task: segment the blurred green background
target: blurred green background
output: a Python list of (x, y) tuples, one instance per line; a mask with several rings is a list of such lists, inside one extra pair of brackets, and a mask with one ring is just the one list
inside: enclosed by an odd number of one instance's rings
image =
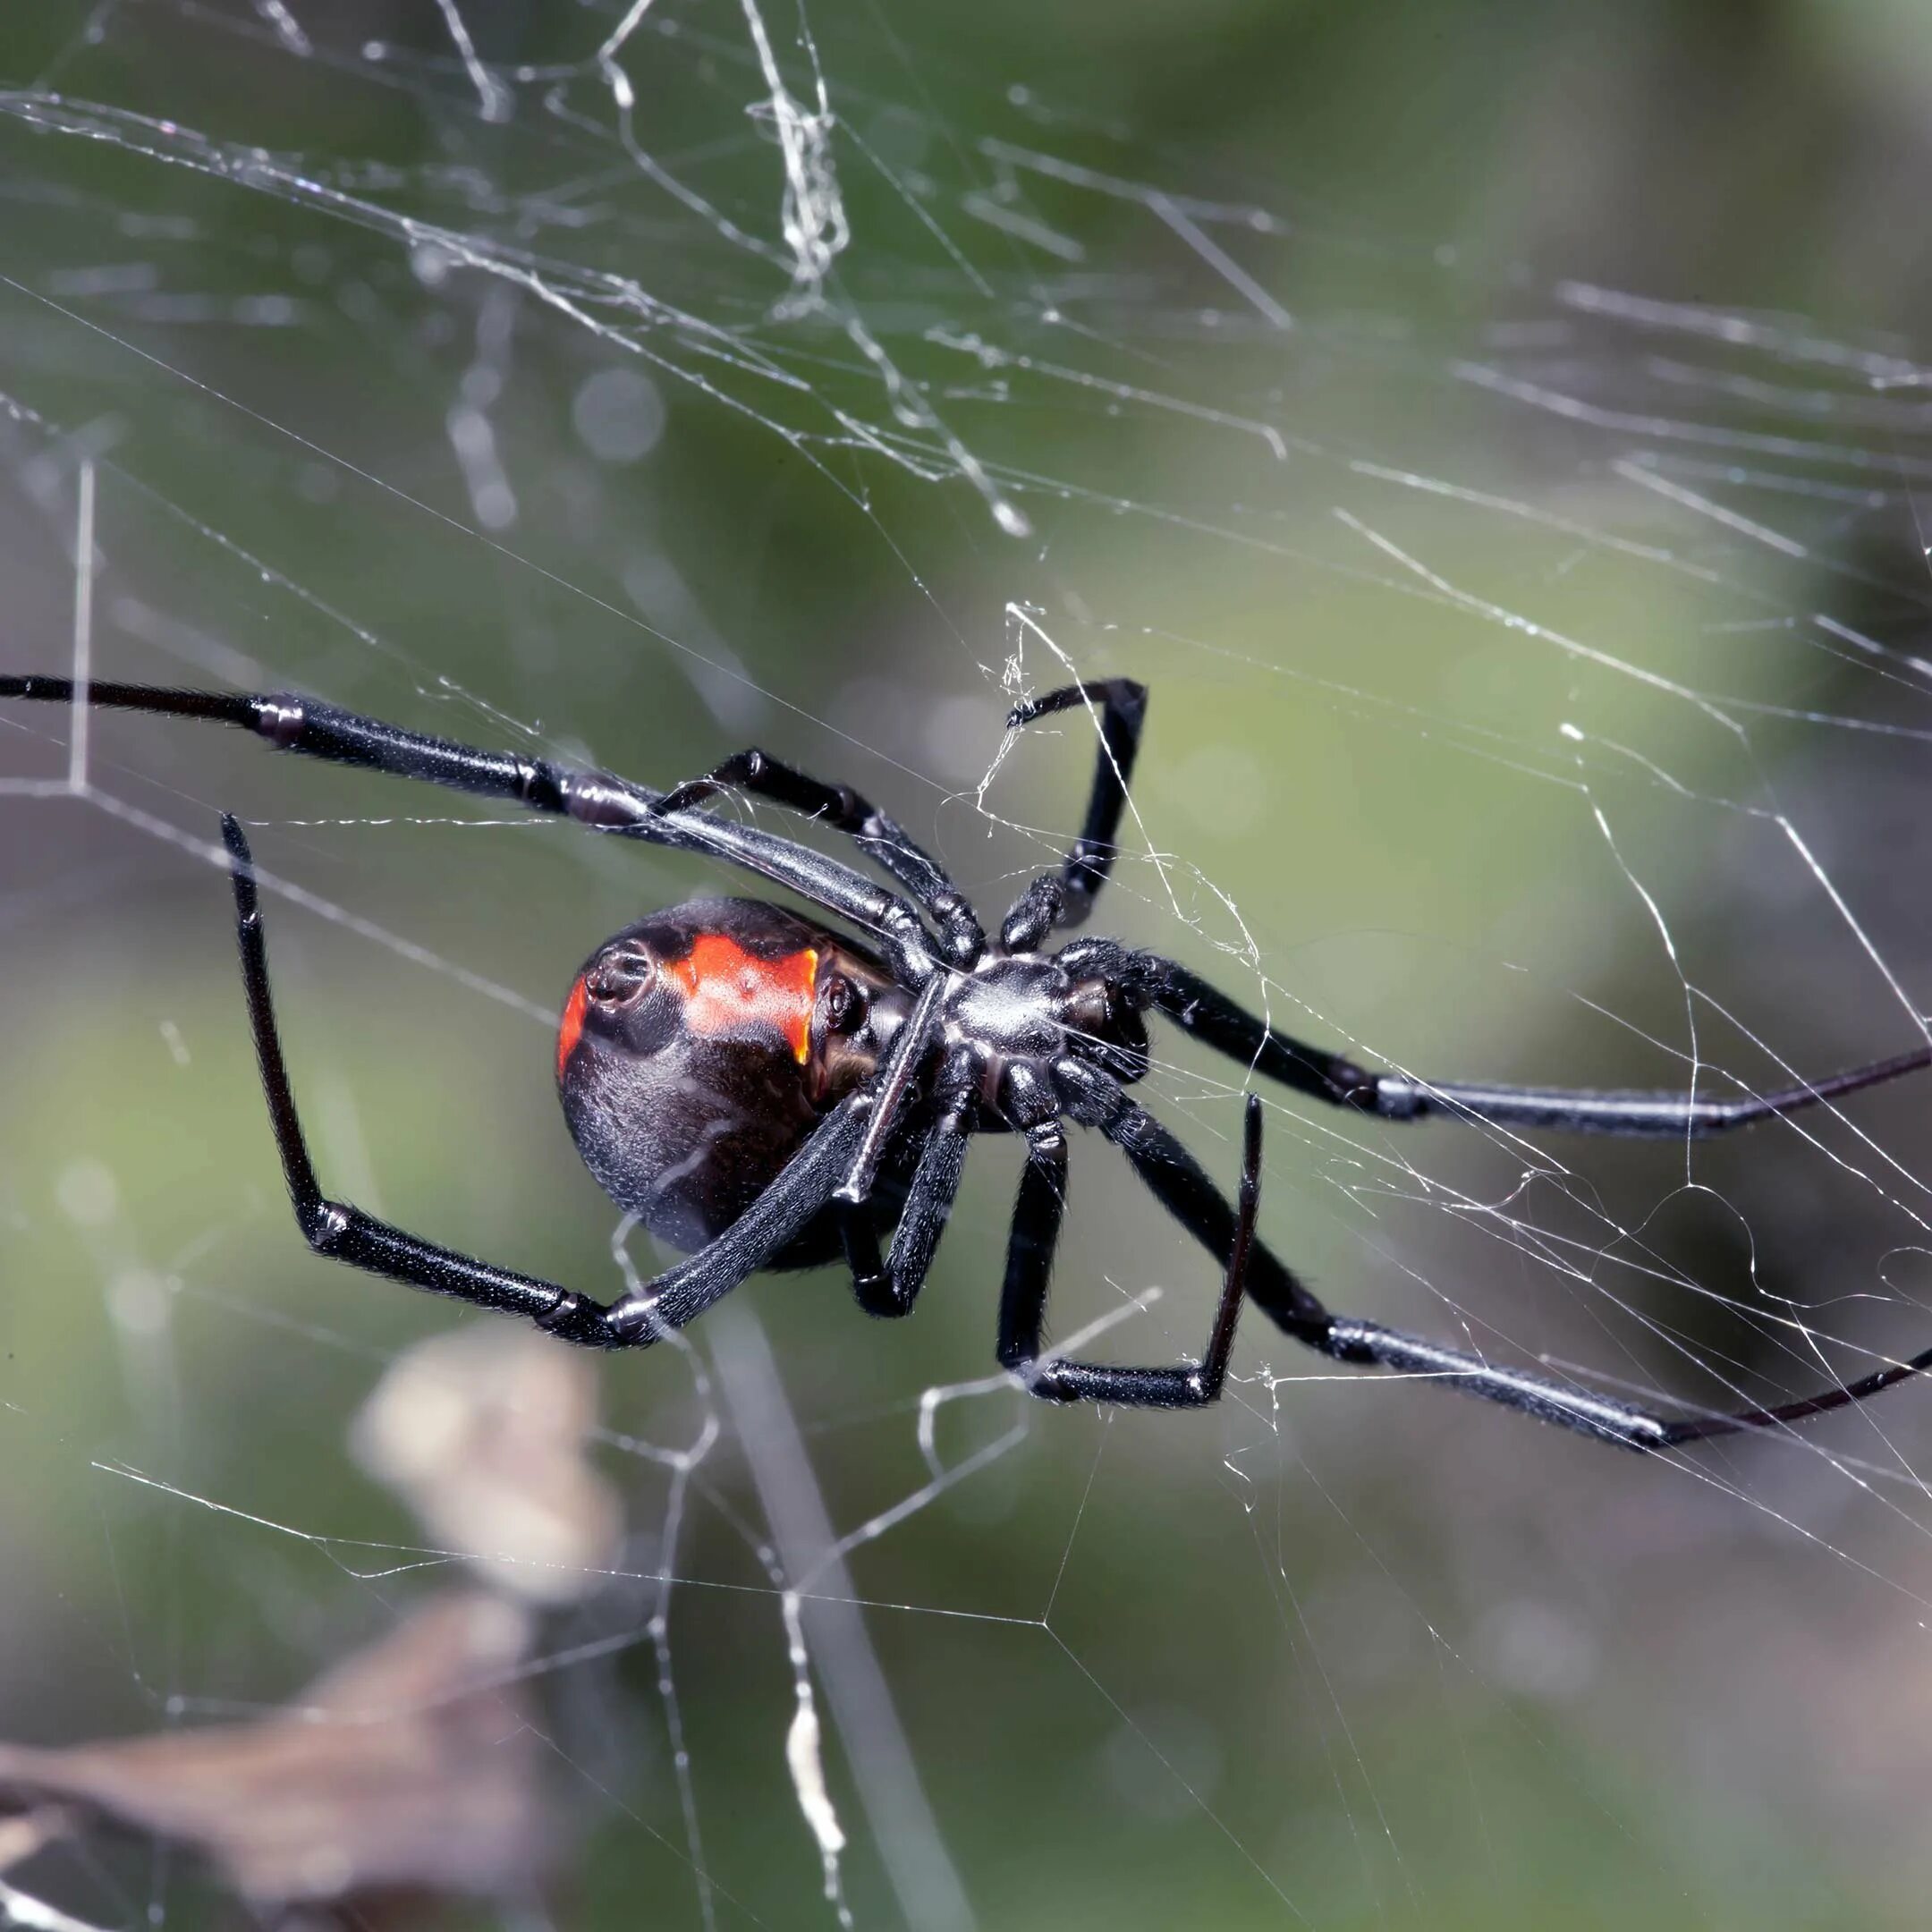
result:
[[(305, 691), (428, 731), (580, 757), (665, 784), (751, 741), (871, 793), (945, 854), (991, 917), (1075, 827), (1092, 753), (1073, 724), (999, 751), (1015, 693), (1120, 672), (1153, 687), (1134, 826), (1100, 927), (1182, 957), (1297, 1030), (1427, 1074), (1621, 1085), (1770, 1083), (1911, 1047), (1932, 962), (1924, 893), (1926, 311), (1932, 16), (1908, 4), (1178, 5), (767, 10), (792, 108), (825, 105), (848, 241), (816, 289), (793, 276), (780, 129), (744, 9), (662, 5), (599, 67), (619, 8), (460, 0), (482, 82), (429, 0), (288, 8), (133, 0), (0, 17), (0, 540), (7, 667), (63, 670), (72, 648), (78, 476), (96, 477), (93, 665), (103, 676)], [(1250, 1318), (1230, 1400), (1198, 1417), (1050, 1411), (993, 1389), (939, 1411), (935, 1453), (954, 1463), (1020, 1426), (1017, 1443), (851, 1553), (849, 1582), (969, 1917), (981, 1927), (1918, 1927), (1932, 1872), (1925, 1401), (1914, 1388), (1810, 1434), (1650, 1465), (1416, 1385), (1331, 1377)], [(436, 1587), (420, 1527), (348, 1453), (349, 1425), (392, 1358), (473, 1318), (308, 1257), (287, 1217), (244, 1034), (223, 882), (199, 849), (225, 807), (258, 829), (284, 1034), (326, 1184), (432, 1238), (608, 1296), (614, 1221), (555, 1114), (547, 1014), (596, 942), (648, 907), (738, 884), (691, 861), (284, 760), (219, 733), (121, 718), (94, 724), (89, 802), (1, 796), (0, 1736), (56, 1744), (273, 1707)], [(622, 1499), (624, 1573), (546, 1617), (535, 1680), (564, 1837), (550, 1911), (567, 1927), (835, 1924), (784, 1755), (794, 1690), (744, 1415), (725, 1387), (767, 1345), (831, 1523), (849, 1533), (922, 1490), (921, 1394), (987, 1374), (1013, 1149), (984, 1143), (915, 1320), (868, 1324), (836, 1275), (760, 1280), (692, 1335), (722, 1381), (667, 1351), (602, 1363), (598, 1466)], [(1932, 1340), (1923, 1290), (1932, 1145), (1910, 1085), (1819, 1123), (1687, 1150), (1382, 1131), (1271, 1094), (1265, 1232), (1334, 1304), (1668, 1401), (1801, 1392)], [(1211, 1278), (1103, 1148), (1077, 1144), (1055, 1333), (1114, 1316), (1103, 1350), (1157, 1360), (1198, 1347)], [(150, 1844), (52, 1851), (14, 1880), (101, 1924), (225, 1922), (217, 1888)], [(857, 1762), (880, 1745), (826, 1723), (854, 1923), (961, 1925), (943, 1887), (894, 1885)], [(1149, 1101), (1232, 1178), (1241, 1071), (1165, 1044)], [(0, 779), (61, 779), (66, 719), (7, 716)], [(688, 1824), (649, 1631), (663, 1571), (696, 1838)], [(720, 1424), (674, 1526), (663, 1449), (695, 1440)]]

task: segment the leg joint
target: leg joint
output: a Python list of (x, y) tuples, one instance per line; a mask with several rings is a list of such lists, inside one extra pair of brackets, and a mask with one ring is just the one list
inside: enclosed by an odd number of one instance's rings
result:
[(308, 1244), (315, 1252), (326, 1256), (335, 1254), (342, 1246), (352, 1227), (351, 1211), (340, 1204), (324, 1199), (307, 1205), (297, 1203), (298, 1221)]
[(253, 728), (278, 750), (291, 750), (300, 743), (306, 729), (307, 718), (304, 705), (296, 699), (278, 696), (258, 699), (253, 703)]
[(1044, 1359), (1014, 1346), (1006, 1346), (998, 1351), (1001, 1366), (1025, 1387), (1027, 1393), (1040, 1400), (1063, 1403), (1080, 1400), (1078, 1390), (1072, 1388), (1060, 1363), (1052, 1358)]
[(549, 1309), (533, 1317), (537, 1326), (564, 1341), (581, 1345), (608, 1347), (622, 1339), (643, 1345), (657, 1338), (649, 1333), (640, 1336), (620, 1335), (608, 1318), (610, 1311), (598, 1302), (573, 1292), (565, 1291)]

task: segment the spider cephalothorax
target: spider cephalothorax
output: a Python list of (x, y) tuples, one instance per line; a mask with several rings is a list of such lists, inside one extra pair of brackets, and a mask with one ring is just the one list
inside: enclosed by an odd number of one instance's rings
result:
[[(300, 1226), (317, 1251), (406, 1284), (530, 1318), (562, 1339), (599, 1347), (645, 1347), (695, 1317), (755, 1271), (845, 1255), (861, 1307), (881, 1317), (911, 1312), (951, 1210), (970, 1135), (1012, 1131), (1028, 1140), (998, 1312), (998, 1360), (1038, 1395), (1157, 1406), (1199, 1406), (1219, 1395), (1244, 1295), (1291, 1337), (1335, 1360), (1424, 1375), (1598, 1440), (1650, 1452), (1741, 1428), (1775, 1427), (1857, 1401), (1932, 1365), (1932, 1349), (1806, 1399), (1767, 1409), (1674, 1418), (1330, 1309), (1256, 1236), (1260, 1165), (1260, 1102), (1248, 1096), (1239, 1201), (1231, 1203), (1185, 1148), (1125, 1090), (1146, 1072), (1149, 1014), (1306, 1097), (1394, 1123), (1444, 1115), (1512, 1128), (1682, 1139), (1721, 1131), (1833, 1099), (1932, 1064), (1932, 1046), (1767, 1096), (1725, 1097), (1436, 1083), (1372, 1069), (1281, 1033), (1176, 962), (1097, 936), (1046, 950), (1051, 934), (1081, 921), (1110, 872), (1147, 694), (1125, 679), (1072, 686), (1016, 708), (1008, 725), (1084, 708), (1101, 743), (1084, 828), (1063, 867), (1026, 888), (992, 944), (938, 862), (867, 801), (751, 750), (666, 794), (610, 775), (436, 740), (301, 697), (193, 691), (30, 676), (0, 677), (0, 697), (114, 708), (240, 725), (284, 750), (561, 813), (597, 832), (706, 853), (786, 889), (852, 929), (843, 933), (758, 900), (702, 899), (645, 919), (597, 948), (571, 988), (556, 1043), (559, 1092), (580, 1152), (607, 1193), (691, 1257), (611, 1305), (429, 1243), (323, 1195), (307, 1152), (275, 1021), (253, 861), (237, 821), (224, 817), (245, 989), (272, 1124)], [(1065, 1122), (1097, 1131), (1223, 1270), (1221, 1294), (1200, 1360), (1150, 1368), (1072, 1361), (1043, 1352), (1044, 1311), (1068, 1177)], [(899, 888), (892, 892), (815, 850), (704, 809), (727, 789), (771, 801), (844, 833)]]

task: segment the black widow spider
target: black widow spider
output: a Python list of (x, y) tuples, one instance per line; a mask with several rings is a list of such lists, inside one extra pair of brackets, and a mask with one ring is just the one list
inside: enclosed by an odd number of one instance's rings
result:
[[(1334, 1314), (1254, 1234), (1260, 1166), (1260, 1102), (1248, 1096), (1239, 1207), (1231, 1205), (1185, 1148), (1124, 1090), (1147, 1072), (1148, 1012), (1302, 1095), (1390, 1122), (1445, 1116), (1516, 1128), (1660, 1138), (1702, 1137), (1839, 1097), (1932, 1064), (1932, 1046), (1769, 1096), (1714, 1100), (1673, 1093), (1572, 1091), (1426, 1081), (1369, 1069), (1276, 1031), (1177, 962), (1097, 936), (1041, 952), (1052, 932), (1083, 920), (1109, 873), (1145, 711), (1146, 689), (1123, 678), (1060, 689), (1013, 709), (1008, 727), (1081, 706), (1097, 718), (1101, 743), (1084, 826), (1062, 869), (1030, 884), (991, 942), (942, 869), (902, 828), (848, 787), (825, 784), (752, 749), (666, 793), (610, 775), (444, 741), (299, 696), (234, 694), (18, 674), (0, 677), (0, 695), (223, 723), (250, 730), (278, 749), (566, 815), (596, 830), (715, 856), (781, 886), (869, 936), (865, 945), (759, 900), (698, 900), (642, 919), (598, 948), (572, 987), (557, 1041), (559, 1096), (581, 1157), (611, 1198), (691, 1257), (611, 1306), (422, 1241), (323, 1195), (304, 1142), (274, 1016), (252, 857), (237, 821), (224, 815), (246, 998), (271, 1122), (299, 1224), (313, 1250), (374, 1274), (533, 1320), (560, 1339), (599, 1347), (647, 1346), (690, 1321), (756, 1271), (846, 1258), (861, 1308), (879, 1317), (911, 1313), (952, 1206), (972, 1133), (1018, 1131), (1028, 1139), (998, 1314), (998, 1360), (1038, 1396), (1148, 1406), (1199, 1407), (1219, 1397), (1244, 1292), (1295, 1341), (1338, 1361), (1426, 1375), (1588, 1436), (1643, 1452), (1794, 1420), (1860, 1401), (1932, 1365), (1932, 1351), (1780, 1407), (1674, 1419), (1360, 1318)], [(1123, 1152), (1145, 1186), (1225, 1271), (1203, 1359), (1168, 1367), (1115, 1367), (1043, 1354), (1043, 1320), (1067, 1176), (1064, 1119), (1096, 1129)], [(809, 847), (702, 809), (726, 789), (761, 797), (844, 833), (902, 889), (895, 894)]]

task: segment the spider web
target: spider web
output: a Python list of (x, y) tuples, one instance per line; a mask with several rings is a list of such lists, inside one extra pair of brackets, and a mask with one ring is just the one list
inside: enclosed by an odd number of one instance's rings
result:
[[(1154, 694), (1122, 860), (1095, 924), (1182, 959), (1296, 1034), (1426, 1077), (1760, 1092), (1922, 1042), (1932, 941), (1924, 905), (1926, 340), (1884, 185), (1910, 176), (1930, 47), (1835, 39), (1826, 81), (1777, 37), (1738, 106), (1721, 55), (1665, 9), (1593, 67), (1579, 30), (1478, 23), (1444, 74), (1412, 40), (1225, 15), (907, 18), (857, 6), (129, 2), (0, 24), (0, 490), (7, 668), (313, 693), (417, 727), (675, 782), (753, 741), (872, 794), (944, 856), (990, 919), (1078, 826), (1094, 734), (1078, 711), (1004, 735), (1011, 704), (1075, 676), (1139, 676)], [(467, 1876), (483, 1923), (792, 1926), (1683, 1924), (1918, 1924), (1925, 1882), (1926, 1403), (1911, 1387), (1809, 1430), (1640, 1462), (1409, 1379), (1337, 1373), (1249, 1313), (1226, 1400), (1198, 1417), (1046, 1411), (988, 1368), (1014, 1150), (983, 1140), (915, 1320), (864, 1323), (836, 1274), (750, 1284), (669, 1349), (594, 1365), (304, 1255), (282, 1199), (241, 1019), (214, 813), (237, 810), (262, 861), (284, 1033), (326, 1185), (429, 1237), (608, 1297), (665, 1262), (580, 1173), (553, 1110), (548, 1030), (577, 962), (644, 908), (743, 885), (684, 858), (287, 759), (191, 726), (18, 709), (2, 719), (5, 1279), (0, 1738), (52, 1747), (335, 1709), (305, 1684), (391, 1637), (461, 1575), (530, 1619), (501, 1690), (549, 1836), (533, 1879)], [(1911, 1082), (1727, 1141), (1642, 1146), (1364, 1121), (1267, 1090), (1264, 1231), (1331, 1304), (1669, 1409), (1798, 1396), (1927, 1345), (1932, 1151)], [(237, 1892), (251, 1793), (238, 1779), (222, 1826), (113, 1834), (45, 1808), (0, 1825), (0, 1916), (25, 1925), (202, 1924)], [(1083, 1135), (1052, 1312), (1057, 1345), (1162, 1362), (1201, 1347), (1213, 1270)], [(1244, 1077), (1166, 1031), (1144, 1096), (1233, 1184)], [(1724, 173), (1740, 133), (1790, 112), (1839, 157), (1813, 181)]]

